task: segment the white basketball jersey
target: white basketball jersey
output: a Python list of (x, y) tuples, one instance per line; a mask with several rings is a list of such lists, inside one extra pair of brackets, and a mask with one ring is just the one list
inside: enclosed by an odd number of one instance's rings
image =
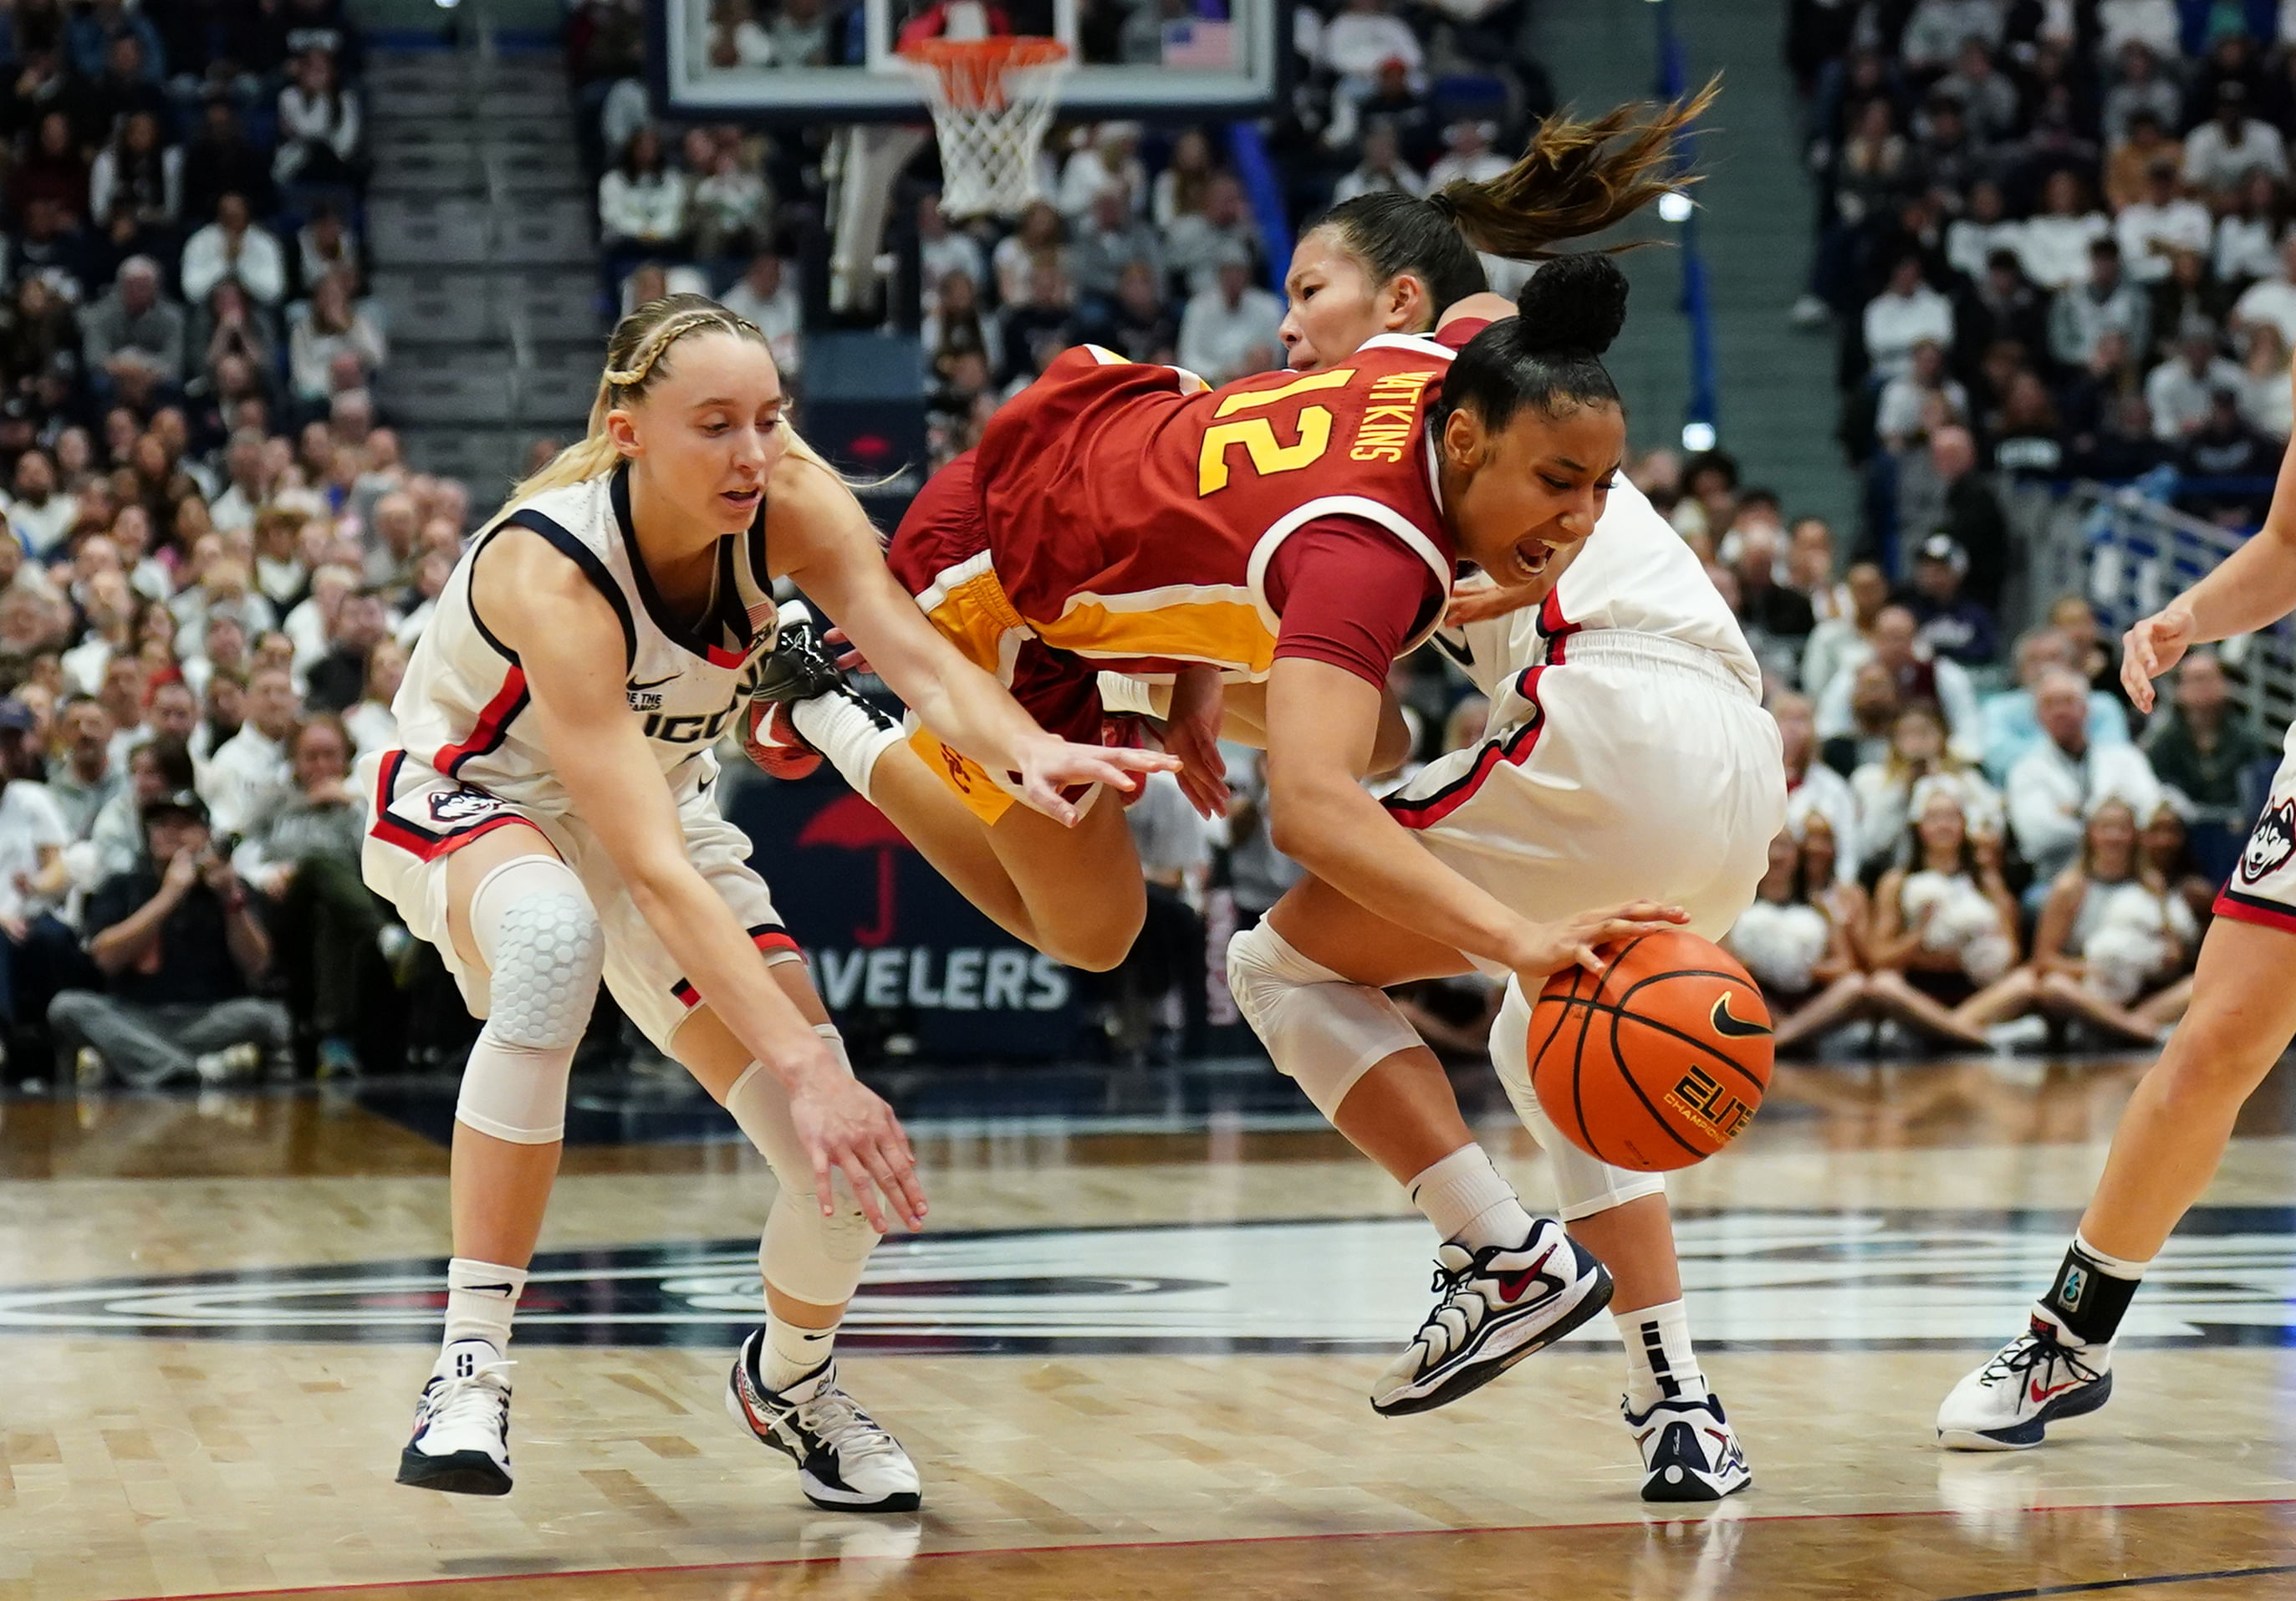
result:
[(764, 508), (746, 533), (718, 541), (714, 604), (699, 624), (684, 628), (668, 615), (632, 538), (627, 468), (521, 501), (465, 554), (445, 586), (393, 703), (400, 743), (408, 755), (447, 776), (520, 804), (563, 810), (567, 801), (533, 721), (524, 669), (472, 603), (471, 577), (478, 555), (509, 526), (537, 533), (572, 562), (604, 597), (619, 620), (628, 706), (665, 776), (693, 761), (702, 782), (717, 771), (709, 747), (726, 730), (760, 658), (774, 648), (778, 620), (766, 560)]
[(1709, 651), (1758, 698), (1761, 695), (1761, 671), (1735, 618), (1704, 571), (1696, 555), (1639, 490), (1621, 479), (1610, 492), (1604, 511), (1594, 531), (1562, 573), (1545, 603), (1486, 621), (1440, 630), (1434, 641), (1496, 705), (1502, 687), (1534, 666), (1568, 661), (1568, 636), (1589, 629), (1614, 629), (1667, 637)]

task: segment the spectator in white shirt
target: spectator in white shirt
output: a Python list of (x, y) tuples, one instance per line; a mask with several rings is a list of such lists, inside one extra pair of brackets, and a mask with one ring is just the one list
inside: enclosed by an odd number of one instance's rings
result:
[(697, 255), (709, 259), (744, 254), (759, 248), (767, 237), (774, 197), (761, 173), (745, 164), (738, 139), (716, 140), (706, 130), (695, 129), (687, 135), (688, 170), (687, 215)]
[(924, 310), (929, 316), (936, 308), (939, 286), (949, 272), (961, 271), (975, 287), (988, 281), (986, 261), (978, 242), (968, 233), (950, 228), (940, 209), (939, 193), (929, 191), (918, 201), (917, 218)]
[(1461, 119), (1446, 127), (1447, 153), (1433, 163), (1425, 179), (1430, 191), (1438, 191), (1455, 182), (1485, 183), (1504, 175), (1514, 163), (1491, 147), (1497, 132), (1495, 123), (1473, 119)]
[(245, 720), (238, 732), (214, 751), (201, 776), (200, 793), (209, 807), (217, 835), (245, 835), (292, 790), (292, 773), (285, 745), (301, 710), (291, 672), (283, 666), (259, 666), (249, 678), (244, 701)]
[(794, 381), (801, 371), (802, 308), (800, 299), (781, 258), (767, 250), (752, 258), (742, 277), (727, 290), (720, 303), (756, 325), (767, 338), (776, 366), (785, 380)]
[(18, 459), (12, 480), (13, 495), (8, 505), (7, 523), (29, 554), (45, 560), (59, 549), (78, 518), (78, 504), (76, 497), (58, 493), (53, 464), (45, 451), (35, 449), (27, 451)]
[(254, 223), (245, 197), (227, 192), (217, 201), (216, 220), (194, 233), (185, 243), (178, 274), (185, 300), (193, 304), (206, 304), (216, 284), (226, 277), (235, 280), (252, 300), (267, 308), (279, 306), (286, 291), (285, 255), (276, 237)]
[(1946, 240), (1948, 262), (1973, 283), (1983, 278), (1995, 254), (2004, 249), (2018, 255), (2021, 262), (2024, 223), (2005, 217), (2005, 201), (1999, 184), (1982, 179), (1971, 186), (1967, 214), (1948, 224)]
[(1242, 185), (1234, 176), (1221, 172), (1208, 185), (1202, 211), (1181, 215), (1166, 233), (1166, 266), (1172, 272), (1185, 276), (1192, 295), (1218, 286), (1219, 261), (1239, 246), (1249, 255), (1257, 253), (1259, 234), (1248, 211)]
[(680, 176), (668, 169), (659, 135), (650, 125), (639, 128), (628, 140), (619, 163), (600, 179), (597, 203), (603, 246), (609, 250), (673, 249), (685, 234), (686, 189)]
[(282, 89), (277, 101), (278, 144), (272, 174), (278, 183), (340, 184), (352, 181), (361, 132), (360, 103), (356, 93), (337, 84), (334, 62), (326, 49), (304, 50), (291, 69), (293, 80)]
[(2249, 115), (2248, 89), (2236, 79), (2218, 84), (2214, 117), (2189, 133), (2185, 142), (2184, 177), (2187, 185), (2202, 193), (2226, 195), (2240, 185), (2251, 170), (2260, 168), (2284, 183), (2290, 175), (2282, 133), (2269, 124)]
[(1926, 433), (1930, 401), (1939, 400), (1952, 421), (1965, 426), (1971, 422), (1969, 397), (1964, 387), (1947, 373), (1945, 348), (1935, 339), (1924, 338), (1915, 342), (1907, 372), (1888, 381), (1882, 389), (1877, 406), (1875, 430), (1885, 448), (1901, 450)]
[(1335, 184), (1332, 198), (1334, 206), (1365, 193), (1393, 191), (1420, 198), (1428, 193), (1426, 179), (1402, 160), (1392, 124), (1376, 120), (1365, 131), (1358, 164)]
[(374, 645), (367, 654), (361, 698), (343, 713), (343, 721), (360, 755), (391, 748), (397, 742), (397, 720), (392, 707), (409, 659), (410, 648), (396, 638), (387, 638)]
[(1950, 348), (1955, 333), (1955, 316), (1950, 300), (1923, 282), (1920, 258), (1908, 253), (1893, 266), (1883, 291), (1866, 305), (1863, 318), (1865, 343), (1874, 372), (1886, 380), (1911, 371), (1913, 348), (1925, 339)]
[(2021, 105), (2016, 87), (1994, 63), (1988, 47), (1980, 40), (1964, 42), (1956, 58), (1956, 70), (1937, 82), (1935, 93), (1960, 103), (1971, 133), (1981, 144), (1992, 145), (2008, 139), (2017, 129)]
[(2038, 285), (2053, 292), (2078, 284), (2089, 275), (2089, 244), (2111, 233), (2111, 224), (2102, 213), (2084, 208), (2086, 197), (2080, 177), (2062, 168), (2052, 174), (2044, 185), (2045, 210), (2027, 221), (2019, 246), (2028, 275)]
[(2020, 759), (2007, 775), (2006, 803), (2011, 829), (2022, 855), (2035, 870), (2035, 884), (2042, 890), (2069, 864), (2079, 849), (2084, 817), (2093, 806), (2110, 797), (2126, 801), (2140, 817), (2151, 817), (2161, 799), (2161, 787), (2143, 751), (2132, 743), (2095, 744), (2088, 739), (2088, 686), (2070, 667), (2043, 669), (2033, 688), (2035, 713), (2046, 738)]
[(2155, 367), (2147, 378), (2144, 393), (2156, 438), (2168, 444), (2177, 445), (2209, 419), (2212, 394), (2220, 390), (2240, 388), (2243, 376), (2237, 365), (2218, 355), (2214, 337), (2203, 325), (2186, 328), (2178, 337), (2177, 356)]
[(2169, 275), (2174, 251), (2182, 249), (2206, 254), (2211, 245), (2212, 223), (2207, 209), (2196, 201), (2178, 194), (2177, 167), (2164, 159), (2148, 170), (2146, 199), (2121, 209), (2115, 220), (2115, 232), (2129, 276), (2140, 283), (2158, 283)]
[(1356, 78), (1367, 85), (1388, 60), (1402, 60), (1416, 83), (1423, 68), (1423, 48), (1416, 34), (1400, 17), (1395, 15), (1388, 0), (1348, 0), (1347, 7), (1324, 27), (1320, 41), (1321, 63), (1342, 78)]
[(2131, 137), (2133, 120), (2139, 113), (2149, 112), (2154, 119), (2156, 134), (2179, 126), (2183, 103), (2177, 85), (2161, 71), (2159, 63), (2161, 59), (2175, 59), (2179, 53), (2173, 45), (2164, 55), (2149, 48), (2142, 40), (2128, 40), (2119, 50), (2119, 80), (2105, 93), (2100, 116), (2107, 147), (2116, 152)]
[(2154, 56), (2173, 60), (2181, 50), (2181, 24), (2176, 0), (2098, 0), (2097, 22), (2101, 36), (2100, 53), (2110, 55), (2132, 44), (2140, 45)]
[(2212, 261), (2215, 275), (2226, 284), (2239, 284), (2276, 274), (2282, 234), (2278, 184), (2267, 172), (2252, 172), (2241, 186), (2236, 203), (2217, 220)]
[(1072, 152), (1062, 169), (1058, 204), (1073, 226), (1078, 225), (1089, 214), (1099, 194), (1113, 185), (1123, 193), (1128, 212), (1136, 215), (1145, 211), (1148, 200), (1148, 177), (1136, 152), (1141, 134), (1138, 123), (1113, 119), (1097, 126), (1091, 144)]
[(1190, 299), (1180, 323), (1177, 344), (1178, 364), (1216, 386), (1251, 373), (1270, 370), (1279, 365), (1283, 305), (1270, 291), (1250, 282), (1250, 257), (1240, 249), (1229, 251), (1218, 263), (1217, 285)]
[(290, 339), (290, 371), (297, 396), (307, 402), (322, 402), (333, 392), (335, 370), (340, 358), (347, 355), (356, 362), (362, 381), (370, 381), (387, 358), (387, 346), (381, 330), (351, 300), (347, 279), (340, 274), (330, 274), (315, 286), (309, 304), (295, 320)]
[(1859, 854), (1857, 800), (1845, 778), (1820, 759), (1810, 699), (1800, 694), (1784, 693), (1773, 696), (1770, 710), (1780, 735), (1791, 809), (1797, 815), (1811, 809), (1824, 817), (1832, 826), (1837, 844), (1836, 876), (1845, 883), (1854, 875)]
[(2240, 367), (2240, 414), (2251, 428), (2276, 439), (2287, 440), (2296, 424), (2296, 393), (2292, 393), (2290, 374), (2291, 353), (2275, 324), (2260, 321), (2249, 330), (2249, 349)]
[(1918, 0), (1906, 23), (1898, 53), (1906, 66), (1917, 72), (1940, 71), (1956, 59), (1966, 41), (1976, 39), (1988, 53), (2000, 46), (2004, 21), (1998, 0)]
[(2296, 232), (2292, 232), (2282, 245), (2280, 271), (2274, 276), (2259, 280), (2242, 294), (2229, 314), (2228, 324), (2236, 335), (2251, 324), (2268, 321), (2279, 329), (2284, 343), (2296, 349)]
[(2090, 242), (2088, 282), (2058, 292), (2052, 304), (2049, 331), (2051, 355), (2066, 368), (2090, 365), (2101, 341), (2107, 333), (2119, 333), (2129, 352), (2150, 350), (2151, 301), (2123, 273), (2120, 246), (2108, 235)]

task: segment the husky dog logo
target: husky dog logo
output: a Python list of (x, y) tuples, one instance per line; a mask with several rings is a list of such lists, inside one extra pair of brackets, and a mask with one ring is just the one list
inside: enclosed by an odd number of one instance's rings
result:
[(434, 822), (450, 825), (475, 820), (502, 809), (503, 803), (496, 798), (472, 789), (435, 792), (429, 798), (429, 809)]
[(2267, 809), (2258, 822), (2243, 851), (2239, 869), (2242, 881), (2251, 885), (2259, 883), (2286, 863), (2296, 851), (2296, 798), (2290, 798)]

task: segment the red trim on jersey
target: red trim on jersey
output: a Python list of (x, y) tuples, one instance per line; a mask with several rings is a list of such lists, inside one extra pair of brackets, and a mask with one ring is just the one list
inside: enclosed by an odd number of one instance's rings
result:
[(706, 658), (711, 665), (726, 669), (740, 668), (748, 660), (744, 653), (727, 650), (717, 645), (706, 646)]
[(1406, 802), (1392, 798), (1384, 802), (1391, 816), (1406, 828), (1421, 829), (1438, 824), (1471, 799), (1500, 765), (1521, 766), (1533, 752), (1546, 725), (1546, 716), (1537, 696), (1538, 678), (1547, 668), (1539, 665), (1525, 670), (1517, 684), (1518, 693), (1531, 705), (1532, 716), (1510, 733), (1486, 744), (1472, 768), (1464, 776), (1421, 800)]
[(502, 686), (480, 714), (472, 733), (459, 743), (440, 747), (429, 764), (442, 776), (455, 777), (460, 766), (475, 756), (488, 753), (499, 747), (506, 737), (508, 726), (523, 708), (529, 695), (522, 666), (513, 664), (507, 672)]
[(1554, 666), (1565, 663), (1565, 647), (1568, 637), (1583, 629), (1584, 625), (1570, 622), (1562, 612), (1557, 592), (1551, 589), (1540, 606), (1538, 620), (1539, 630), (1547, 641), (1547, 661)]
[(2237, 893), (2227, 887), (2220, 891), (2211, 908), (2215, 915), (2296, 933), (2296, 909), (2278, 903)]

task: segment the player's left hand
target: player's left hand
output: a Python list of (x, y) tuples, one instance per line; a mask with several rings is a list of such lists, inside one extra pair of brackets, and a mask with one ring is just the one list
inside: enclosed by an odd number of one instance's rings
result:
[(1609, 909), (1581, 914), (1549, 924), (1529, 924), (1529, 936), (1508, 958), (1508, 965), (1535, 993), (1547, 975), (1576, 965), (1598, 974), (1605, 962), (1599, 947), (1661, 932), (1689, 921), (1684, 908), (1644, 899)]
[(841, 628), (831, 627), (822, 636), (824, 643), (835, 652), (834, 662), (841, 670), (874, 676), (873, 669), (858, 648)]
[(1024, 803), (1065, 826), (1074, 826), (1080, 815), (1062, 792), (1071, 787), (1103, 784), (1128, 794), (1136, 791), (1144, 774), (1179, 771), (1180, 759), (1166, 752), (1070, 743), (1047, 735), (1015, 752), (1020, 765), (1016, 773)]
[(1230, 800), (1224, 759), (1218, 748), (1225, 706), (1225, 685), (1218, 669), (1199, 665), (1183, 669), (1176, 676), (1162, 740), (1166, 750), (1181, 759), (1177, 780), (1193, 808), (1206, 819), (1225, 818)]

